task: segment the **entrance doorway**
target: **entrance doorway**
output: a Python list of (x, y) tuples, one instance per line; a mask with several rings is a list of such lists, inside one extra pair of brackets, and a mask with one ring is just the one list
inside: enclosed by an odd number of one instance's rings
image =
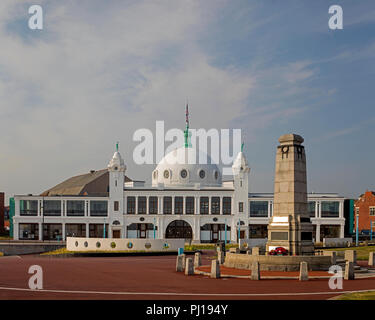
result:
[(217, 224), (213, 224), (212, 227), (212, 240), (215, 244), (219, 239), (219, 225)]
[(121, 236), (121, 230), (113, 230), (112, 233), (112, 237), (115, 238), (120, 238)]
[(191, 226), (186, 221), (182, 220), (176, 220), (171, 222), (168, 226), (166, 230), (166, 238), (175, 238), (192, 239), (193, 232)]

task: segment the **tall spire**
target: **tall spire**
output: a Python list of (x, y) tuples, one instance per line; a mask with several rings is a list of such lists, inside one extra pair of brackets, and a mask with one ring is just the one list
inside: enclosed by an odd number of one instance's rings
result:
[(190, 144), (189, 139), (189, 119), (188, 102), (186, 105), (186, 118), (185, 123), (186, 121), (186, 126), (184, 131), (185, 147), (186, 148), (188, 148)]
[(117, 140), (116, 146), (116, 150), (118, 153), (119, 146), (119, 142)]

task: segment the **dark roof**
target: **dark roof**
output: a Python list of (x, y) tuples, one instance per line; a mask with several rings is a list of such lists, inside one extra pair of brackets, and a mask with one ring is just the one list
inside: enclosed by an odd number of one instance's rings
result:
[[(109, 189), (109, 173), (107, 169), (103, 169), (97, 171), (93, 170), (88, 173), (79, 175), (72, 177), (53, 187), (47, 190), (40, 194), (42, 196), (60, 196), (58, 195), (71, 196), (83, 195), (92, 196), (107, 196)], [(125, 176), (125, 182), (133, 181)]]

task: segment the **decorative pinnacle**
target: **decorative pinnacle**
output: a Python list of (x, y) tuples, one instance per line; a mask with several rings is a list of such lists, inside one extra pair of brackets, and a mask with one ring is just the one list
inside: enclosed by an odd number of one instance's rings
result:
[(241, 147), (241, 152), (243, 152), (244, 146), (244, 142), (242, 142)]
[(186, 105), (186, 118), (185, 123), (186, 121), (186, 126), (184, 132), (185, 148), (188, 148), (190, 145), (189, 136), (190, 138), (189, 131), (189, 119), (188, 102)]
[(118, 153), (119, 146), (119, 142), (117, 142), (116, 145), (116, 150)]

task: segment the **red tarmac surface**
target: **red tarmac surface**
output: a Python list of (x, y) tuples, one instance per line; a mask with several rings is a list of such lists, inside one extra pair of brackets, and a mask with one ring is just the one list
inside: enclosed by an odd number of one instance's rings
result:
[[(202, 275), (186, 276), (175, 271), (176, 256), (142, 256), (54, 258), (31, 255), (31, 256), (0, 257), (0, 299), (145, 299), (153, 300), (162, 299), (190, 299), (194, 300), (203, 299), (215, 300), (220, 299), (323, 299), (334, 297), (343, 291), (362, 290), (375, 290), (375, 278), (344, 281), (342, 290), (334, 291), (328, 288), (328, 279), (314, 279), (304, 282), (296, 280), (275, 280), (265, 279), (258, 281), (252, 281), (248, 279), (228, 278), (214, 279)], [(30, 290), (28, 286), (29, 279), (32, 275), (27, 273), (30, 265), (40, 265), (43, 269), (43, 290)], [(203, 264), (209, 265), (208, 255), (206, 252), (203, 256)]]

